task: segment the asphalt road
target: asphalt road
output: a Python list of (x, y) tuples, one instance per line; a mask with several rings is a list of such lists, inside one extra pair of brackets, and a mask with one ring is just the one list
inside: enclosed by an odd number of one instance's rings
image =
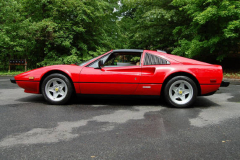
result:
[(215, 95), (206, 97), (198, 97), (196, 102), (193, 108), (181, 109), (171, 108), (156, 97), (142, 97), (130, 96), (126, 97), (104, 96), (79, 96), (73, 100), (70, 104), (64, 106), (47, 104), (41, 95), (27, 94), (15, 84), (11, 84), (8, 77), (0, 77), (0, 160), (41, 159), (50, 159), (115, 160), (143, 160), (200, 159), (227, 159), (231, 160), (236, 159), (240, 159), (240, 83), (235, 83), (226, 88), (221, 88)]

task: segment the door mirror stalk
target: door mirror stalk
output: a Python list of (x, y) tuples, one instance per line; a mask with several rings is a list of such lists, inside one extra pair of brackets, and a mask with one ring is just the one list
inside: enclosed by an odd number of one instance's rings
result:
[(99, 60), (101, 61), (98, 61), (98, 67), (94, 68), (97, 69), (102, 69), (104, 67), (103, 60)]

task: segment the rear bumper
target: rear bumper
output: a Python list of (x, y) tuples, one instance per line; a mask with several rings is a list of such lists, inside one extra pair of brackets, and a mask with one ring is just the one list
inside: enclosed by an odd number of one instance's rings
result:
[(230, 82), (221, 81), (223, 82), (221, 83), (220, 87), (228, 87), (230, 83)]
[(200, 85), (201, 89), (201, 95), (207, 95), (218, 90), (220, 86), (220, 84), (215, 85), (209, 84), (207, 85)]
[(10, 79), (11, 83), (15, 83), (16, 85), (16, 80), (13, 78)]

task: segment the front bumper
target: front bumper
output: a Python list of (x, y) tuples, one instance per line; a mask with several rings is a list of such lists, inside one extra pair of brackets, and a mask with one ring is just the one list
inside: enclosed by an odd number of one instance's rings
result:
[(33, 93), (37, 94), (41, 93), (39, 91), (39, 83), (41, 82), (35, 81), (37, 82), (31, 81), (17, 80), (17, 81), (13, 78), (10, 79), (11, 83), (17, 83), (19, 87), (20, 87), (24, 89), (25, 89), (24, 92), (29, 93)]
[(228, 87), (230, 83), (230, 82), (221, 81), (223, 82), (221, 83), (220, 87)]
[(16, 80), (13, 78), (10, 79), (11, 83), (16, 83)]

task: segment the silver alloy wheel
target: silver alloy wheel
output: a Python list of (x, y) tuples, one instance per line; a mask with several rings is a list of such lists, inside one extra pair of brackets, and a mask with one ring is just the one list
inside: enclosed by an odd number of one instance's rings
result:
[(188, 103), (193, 97), (193, 88), (190, 83), (184, 80), (178, 80), (176, 81), (170, 86), (169, 91), (169, 95), (172, 101), (177, 104), (180, 105), (182, 105)]
[(55, 102), (63, 100), (66, 96), (68, 91), (68, 88), (66, 84), (62, 79), (58, 78), (53, 78), (49, 80), (45, 86), (45, 92), (48, 98)]

